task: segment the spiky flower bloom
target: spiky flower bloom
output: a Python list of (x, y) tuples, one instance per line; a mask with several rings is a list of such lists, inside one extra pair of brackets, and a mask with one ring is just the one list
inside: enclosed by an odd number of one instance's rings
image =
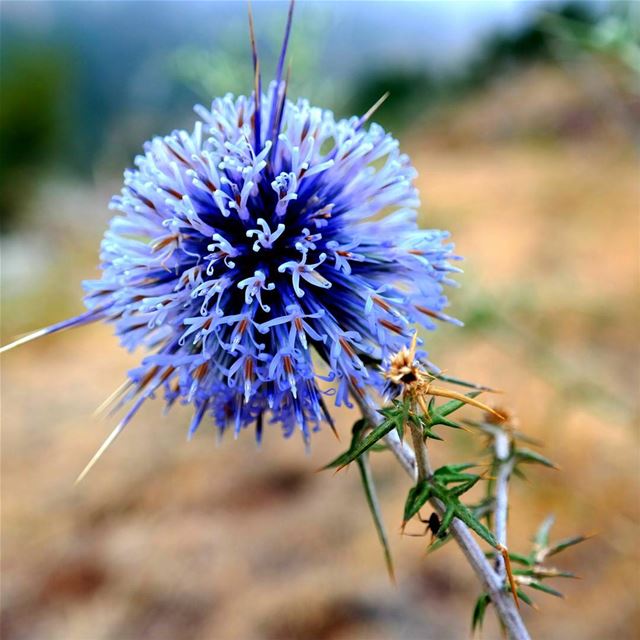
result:
[(348, 404), (350, 394), (366, 395), (385, 386), (379, 364), (405, 345), (415, 323), (432, 328), (432, 318), (449, 319), (441, 313), (447, 302), (443, 293), (453, 246), (443, 243), (446, 232), (417, 228), (418, 195), (413, 183), (416, 173), (395, 139), (376, 124), (367, 124), (368, 116), (336, 120), (331, 111), (312, 107), (306, 100), (288, 101), (281, 76), (284, 48), (277, 77), (265, 95), (258, 89), (250, 96), (215, 98), (210, 108), (195, 107), (199, 119), (191, 131), (180, 130), (148, 142), (125, 177), (123, 192), (110, 203), (118, 213), (111, 222), (101, 246), (102, 278), (85, 283), (87, 313), (47, 331), (100, 319), (113, 323), (123, 345), (131, 350), (142, 345), (151, 352), (131, 374), (120, 401), (133, 403), (118, 429), (124, 426), (146, 398), (163, 389), (168, 406), (177, 401), (194, 405), (191, 435), (206, 416), (211, 415), (222, 432), (231, 424), (236, 432), (253, 423), (260, 438), (264, 418), (282, 425), (286, 436), (300, 428), (306, 442), (311, 431), (330, 417), (322, 396), (335, 396), (335, 405)]

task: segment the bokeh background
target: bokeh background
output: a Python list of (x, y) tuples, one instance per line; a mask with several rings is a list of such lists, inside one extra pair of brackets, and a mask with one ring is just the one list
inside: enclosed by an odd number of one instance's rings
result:
[[(535, 529), (548, 513), (556, 514), (555, 537), (595, 531), (599, 535), (558, 557), (558, 564), (584, 578), (561, 585), (566, 601), (538, 594), (539, 611), (524, 612), (534, 637), (549, 639), (639, 638), (638, 472), (639, 297), (638, 224), (640, 209), (638, 4), (491, 1), (471, 3), (300, 2), (297, 7), (291, 46), (294, 96), (302, 95), (343, 115), (363, 112), (387, 89), (392, 94), (375, 118), (396, 134), (419, 170), (423, 225), (450, 229), (465, 262), (460, 289), (452, 292), (452, 311), (467, 328), (444, 327), (427, 337), (431, 358), (448, 372), (504, 389), (500, 402), (516, 410), (523, 432), (546, 443), (543, 453), (561, 465), (561, 471), (531, 469), (528, 482), (513, 481), (509, 547), (526, 552)], [(162, 417), (160, 404), (149, 403), (80, 487), (72, 481), (113, 426), (91, 415), (138, 358), (121, 351), (107, 326), (93, 326), (39, 341), (2, 357), (2, 638), (6, 640), (269, 639), (455, 639), (469, 637), (471, 608), (479, 588), (454, 544), (426, 557), (426, 539), (401, 537), (398, 531), (408, 481), (387, 453), (373, 459), (396, 565), (397, 585), (390, 584), (355, 469), (336, 475), (314, 472), (344, 448), (354, 416), (338, 414), (342, 444), (326, 429), (316, 436), (309, 456), (300, 441), (269, 432), (259, 452), (249, 436), (217, 445), (213, 429), (202, 428), (192, 443), (184, 441), (189, 412), (180, 409)], [(5, 2), (0, 6), (0, 174), (3, 341), (82, 311), (80, 281), (95, 276), (100, 237), (109, 217), (108, 200), (119, 188), (122, 172), (147, 138), (193, 122), (192, 105), (227, 91), (250, 92), (251, 76), (245, 4), (172, 2)], [(260, 52), (269, 78), (284, 24), (286, 3), (254, 3)], [(433, 447), (437, 462), (477, 457), (483, 443), (464, 436)], [(488, 615), (484, 638), (500, 638), (495, 621)]]

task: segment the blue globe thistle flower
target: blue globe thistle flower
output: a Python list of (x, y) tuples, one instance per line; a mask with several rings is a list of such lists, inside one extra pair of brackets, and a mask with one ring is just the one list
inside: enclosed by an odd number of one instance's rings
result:
[(376, 124), (367, 124), (372, 111), (359, 118), (336, 119), (331, 111), (311, 106), (306, 100), (288, 101), (282, 71), (291, 20), (290, 14), (276, 79), (262, 94), (255, 45), (256, 89), (249, 97), (227, 95), (195, 109), (198, 119), (191, 131), (178, 130), (148, 142), (130, 170), (125, 171), (123, 191), (110, 202), (116, 212), (101, 243), (101, 278), (85, 283), (87, 313), (36, 333), (31, 338), (100, 319), (113, 324), (123, 346), (131, 350), (141, 346), (150, 351), (120, 391), (119, 405), (132, 405), (104, 447), (121, 431), (145, 400), (162, 391), (168, 407), (177, 401), (194, 406), (190, 436), (209, 415), (221, 431), (255, 425), (260, 440), (264, 421), (281, 424), (286, 437), (300, 429), (305, 442), (322, 421), (332, 424), (324, 396), (334, 396), (335, 405), (350, 405), (350, 396), (383, 391), (385, 382), (379, 365), (406, 344), (416, 324), (433, 329), (433, 319), (450, 320), (442, 311), (448, 302), (442, 290), (451, 270), (452, 245), (443, 243), (447, 232), (417, 228), (418, 195), (413, 183), (417, 173), (395, 139)]

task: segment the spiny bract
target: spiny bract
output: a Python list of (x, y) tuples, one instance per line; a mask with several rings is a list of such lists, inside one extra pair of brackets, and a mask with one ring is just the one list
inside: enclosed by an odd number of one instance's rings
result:
[[(266, 138), (257, 142), (253, 98), (227, 96), (214, 100), (211, 109), (195, 108), (200, 118), (192, 132), (178, 131), (148, 143), (134, 170), (126, 172), (123, 192), (111, 205), (124, 214), (114, 218), (102, 244), (102, 279), (86, 283), (88, 307), (114, 323), (124, 345), (130, 348), (143, 344), (155, 351), (130, 377), (145, 395), (163, 385), (168, 403), (178, 399), (195, 404), (194, 430), (206, 412), (212, 411), (221, 430), (231, 421), (237, 430), (269, 413), (289, 434), (299, 424), (305, 435), (327, 415), (318, 385), (319, 374), (311, 356), (314, 349), (328, 365), (326, 378), (336, 396), (336, 404), (348, 403), (349, 388), (379, 387), (383, 381), (373, 365), (405, 344), (410, 324), (438, 314), (446, 303), (441, 288), (450, 247), (442, 245), (443, 232), (417, 230), (416, 221), (417, 192), (411, 183), (416, 174), (406, 155), (399, 153), (397, 141), (375, 124), (365, 129), (356, 118), (336, 121), (331, 112), (311, 107), (305, 100), (286, 102), (280, 116), (270, 114), (271, 96), (263, 97), (260, 113)], [(268, 122), (276, 122), (271, 136)]]

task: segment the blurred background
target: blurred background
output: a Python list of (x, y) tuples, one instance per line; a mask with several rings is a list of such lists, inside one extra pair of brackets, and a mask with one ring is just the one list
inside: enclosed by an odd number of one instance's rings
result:
[[(292, 96), (303, 95), (341, 115), (364, 112), (387, 89), (392, 95), (374, 117), (397, 136), (418, 169), (424, 226), (450, 229), (465, 264), (460, 289), (451, 292), (452, 312), (467, 328), (444, 327), (427, 338), (431, 359), (452, 374), (501, 388), (525, 433), (546, 443), (543, 453), (561, 466), (561, 471), (531, 469), (528, 482), (513, 481), (509, 548), (527, 552), (533, 532), (548, 513), (556, 514), (555, 537), (594, 532), (599, 535), (558, 557), (558, 565), (584, 578), (560, 585), (565, 602), (540, 593), (524, 616), (535, 638), (633, 639), (640, 635), (638, 527), (640, 449), (637, 432), (640, 342), (639, 221), (640, 60), (638, 3), (495, 2), (299, 2), (292, 37)], [(388, 454), (376, 455), (373, 462), (396, 563), (397, 585), (390, 585), (356, 471), (314, 473), (344, 448), (354, 416), (338, 414), (342, 444), (327, 429), (318, 434), (307, 457), (299, 440), (284, 441), (274, 429), (257, 452), (251, 436), (217, 446), (213, 430), (201, 429), (194, 442), (186, 444), (187, 410), (162, 417), (160, 403), (149, 403), (80, 487), (74, 478), (113, 426), (91, 415), (138, 359), (121, 351), (107, 326), (92, 326), (37, 342), (2, 357), (2, 638), (7, 640), (198, 639), (456, 639), (468, 637), (478, 585), (454, 544), (426, 557), (427, 539), (400, 537), (398, 530), (408, 481)], [(120, 187), (122, 173), (147, 138), (193, 123), (192, 105), (226, 92), (250, 92), (252, 83), (245, 2), (11, 2), (0, 6), (0, 200), (2, 204), (2, 341), (82, 311), (80, 281), (96, 275), (99, 242), (109, 216), (107, 201)], [(267, 79), (273, 70), (286, 13), (285, 2), (254, 2), (258, 41)], [(466, 436), (433, 446), (436, 462), (473, 459), (484, 445)], [(483, 637), (501, 637), (490, 614)]]

